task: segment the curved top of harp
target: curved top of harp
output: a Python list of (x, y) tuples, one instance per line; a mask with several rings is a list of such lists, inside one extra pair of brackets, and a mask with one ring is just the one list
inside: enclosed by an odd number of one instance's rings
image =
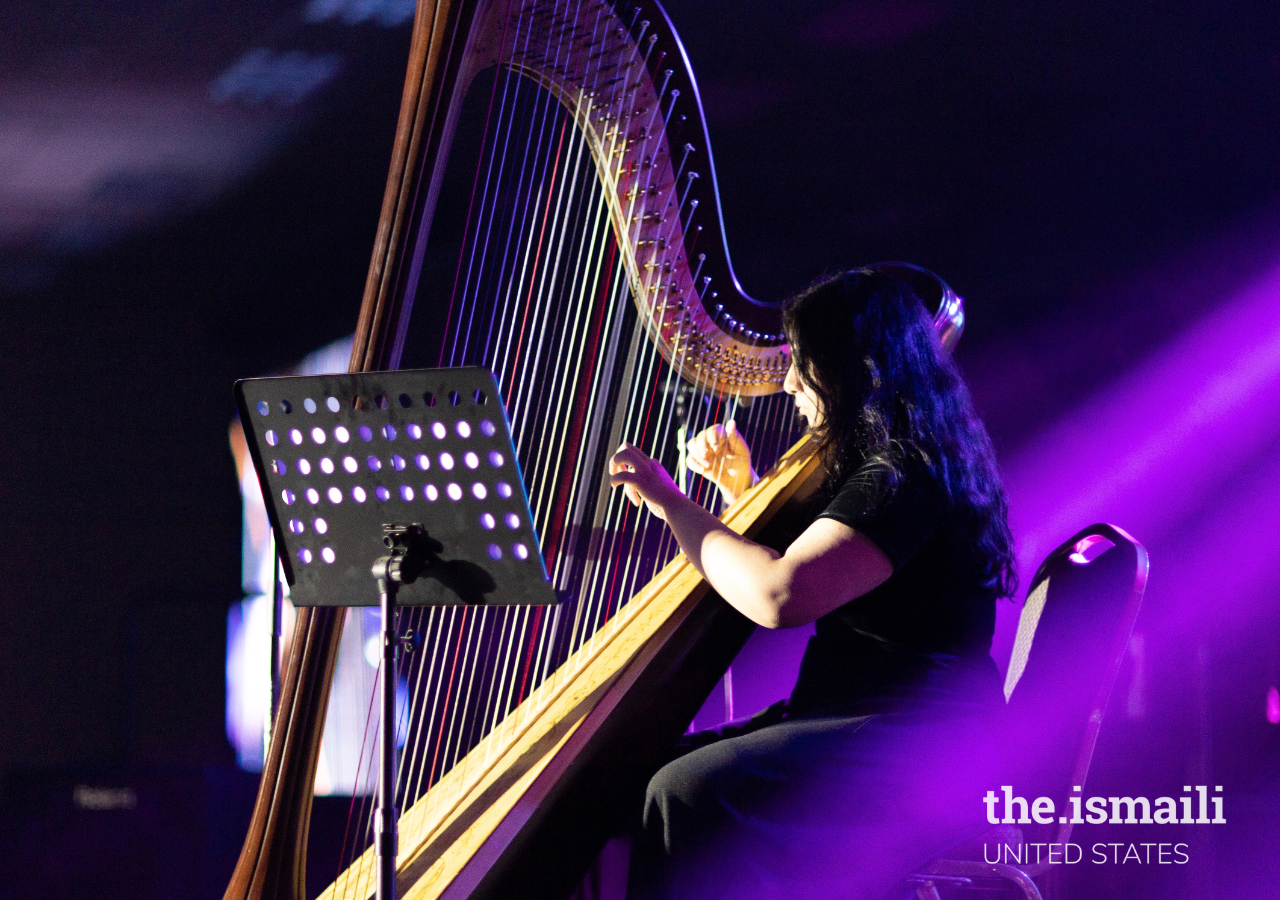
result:
[(724, 238), (715, 173), (697, 87), (684, 50), (663, 9), (651, 0), (642, 0), (621, 14), (606, 0), (541, 5), (523, 0), (494, 0), (477, 4), (463, 61), (451, 94), (456, 106), (476, 73), (493, 66), (505, 66), (539, 83), (567, 109), (590, 148), (634, 298), (647, 334), (684, 379), (715, 394), (749, 396), (778, 392), (790, 360), (781, 324), (781, 303), (756, 301), (744, 292), (732, 270)]
[[(697, 84), (684, 48), (664, 10), (653, 0), (641, 0), (621, 14), (606, 0), (540, 5), (524, 0), (494, 0), (481, 7), (458, 87), (460, 92), (480, 69), (504, 65), (529, 77), (554, 94), (570, 112), (589, 145), (609, 204), (614, 233), (626, 263), (633, 296), (648, 334), (670, 364), (689, 382), (715, 394), (760, 395), (779, 391), (789, 363), (789, 350), (781, 322), (782, 303), (755, 300), (745, 292), (733, 271), (727, 247), (713, 157)], [(964, 324), (961, 299), (937, 276), (911, 263), (885, 263), (875, 266), (901, 277), (936, 313), (934, 317), (945, 347), (952, 348)], [(520, 27), (507, 27), (514, 17)]]

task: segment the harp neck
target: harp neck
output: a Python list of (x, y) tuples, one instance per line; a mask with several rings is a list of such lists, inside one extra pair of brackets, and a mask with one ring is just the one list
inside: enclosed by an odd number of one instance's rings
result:
[(778, 392), (790, 361), (781, 325), (781, 304), (757, 301), (741, 290), (727, 252), (711, 151), (696, 82), (683, 48), (662, 8), (646, 0), (620, 13), (604, 0), (553, 6), (516, 0), (464, 3), (443, 1), (419, 7), (399, 127), (353, 355), (353, 371), (397, 366), (441, 183), (463, 96), (478, 72), (494, 66), (507, 67), (541, 84), (569, 111), (589, 146), (611, 212), (610, 218), (645, 331), (686, 381), (720, 395), (758, 396)]

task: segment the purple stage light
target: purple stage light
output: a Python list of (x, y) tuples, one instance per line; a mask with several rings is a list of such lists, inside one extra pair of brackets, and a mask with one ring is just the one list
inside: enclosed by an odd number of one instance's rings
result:
[[(1158, 544), (1163, 598), (1183, 627), (1193, 622), (1201, 606), (1246, 595), (1275, 574), (1274, 560), (1280, 550), (1280, 524), (1262, 513), (1280, 498), (1280, 471), (1261, 450), (1280, 439), (1280, 302), (1280, 267), (1273, 268), (1117, 381), (1101, 387), (1093, 397), (1007, 457), (1004, 468), (1021, 577), (1024, 586), (1039, 562), (1063, 537), (1091, 522), (1108, 521), (1124, 527), (1150, 548)], [(1008, 658), (1019, 609), (1014, 605), (1000, 603), (993, 655), (1001, 664)], [(1203, 548), (1231, 544), (1231, 566), (1215, 565)]]
[(1204, 499), (1231, 468), (1280, 430), (1280, 319), (1273, 314), (1280, 302), (1280, 269), (1276, 269), (1118, 382), (1103, 389), (1093, 399), (1030, 442), (1005, 465), (1021, 559), (1033, 566), (1066, 535), (1090, 521), (1113, 520), (1150, 540)]

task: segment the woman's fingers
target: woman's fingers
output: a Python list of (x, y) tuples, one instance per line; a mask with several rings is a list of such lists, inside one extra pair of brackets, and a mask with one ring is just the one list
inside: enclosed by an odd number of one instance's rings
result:
[(635, 485), (638, 479), (637, 475), (628, 469), (621, 469), (611, 473), (610, 484), (614, 487), (622, 487), (626, 498), (635, 506), (639, 506), (644, 499)]
[(722, 426), (716, 425), (703, 430), (696, 435), (686, 444), (687, 458), (696, 460), (704, 468), (710, 468), (723, 452), (724, 442), (724, 430)]
[(615, 453), (610, 461), (610, 474), (630, 469), (634, 471), (638, 467), (649, 460), (648, 456), (632, 444), (624, 442)]
[(609, 460), (610, 485), (623, 488), (625, 496), (635, 507), (645, 503), (654, 515), (665, 519), (665, 503), (672, 502), (673, 497), (680, 494), (679, 489), (666, 471), (658, 463), (633, 444), (624, 442)]
[(725, 439), (727, 444), (732, 446), (735, 451), (746, 450), (746, 442), (738, 431), (734, 420), (730, 420), (726, 425), (725, 434)]
[(614, 486), (623, 486), (628, 497), (634, 503), (639, 504), (644, 485), (652, 478), (654, 463), (650, 457), (638, 448), (628, 442), (624, 442), (610, 460), (610, 483)]
[(703, 430), (686, 444), (687, 460), (697, 474), (715, 473), (749, 459), (749, 451), (745, 442), (737, 431), (735, 422), (731, 420), (724, 425), (716, 425)]

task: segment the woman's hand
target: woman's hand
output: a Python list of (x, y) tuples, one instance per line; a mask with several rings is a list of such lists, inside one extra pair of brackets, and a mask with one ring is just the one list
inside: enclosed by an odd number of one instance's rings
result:
[(689, 440), (686, 446), (688, 467), (692, 471), (712, 481), (719, 488), (726, 503), (732, 504), (759, 479), (751, 466), (749, 446), (738, 432), (734, 421), (730, 420), (726, 425), (715, 425), (702, 431)]
[(624, 442), (609, 463), (610, 482), (613, 487), (623, 486), (626, 497), (636, 506), (644, 502), (652, 513), (665, 521), (672, 503), (682, 501), (689, 502), (671, 477), (662, 466), (634, 445)]

